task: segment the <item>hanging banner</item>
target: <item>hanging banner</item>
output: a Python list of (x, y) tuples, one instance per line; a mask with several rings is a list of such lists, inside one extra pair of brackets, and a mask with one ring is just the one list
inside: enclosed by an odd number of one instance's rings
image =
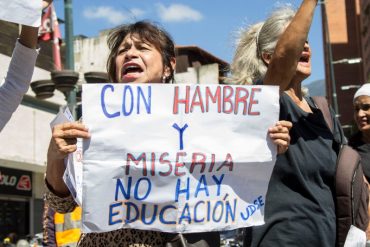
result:
[(89, 129), (92, 138), (83, 142), (83, 232), (102, 232), (115, 230), (121, 228), (132, 228), (171, 232), (194, 232), (227, 230), (264, 223), (265, 196), (269, 179), (275, 162), (276, 148), (268, 136), (268, 129), (278, 121), (279, 111), (279, 87), (267, 86), (190, 85), (135, 84), (83, 84), (82, 96), (83, 121)]
[(4, 1), (0, 1), (0, 19), (3, 20), (16, 23), (35, 27), (39, 27), (41, 23), (41, 19), (42, 1), (38, 1), (32, 0), (31, 1), (25, 0), (14, 0), (8, 1), (2, 0)]

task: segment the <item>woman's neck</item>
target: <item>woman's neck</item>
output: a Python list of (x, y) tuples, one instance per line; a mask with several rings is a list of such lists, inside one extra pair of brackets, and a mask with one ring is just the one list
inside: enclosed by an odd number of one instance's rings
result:
[(303, 94), (301, 88), (301, 82), (292, 82), (290, 87), (285, 91), (288, 95), (298, 107), (300, 107), (303, 111), (307, 112), (312, 113), (312, 111), (306, 100), (304, 99)]

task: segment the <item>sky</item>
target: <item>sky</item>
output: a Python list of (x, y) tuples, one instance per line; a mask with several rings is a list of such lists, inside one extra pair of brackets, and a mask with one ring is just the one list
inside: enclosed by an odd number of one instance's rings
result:
[[(176, 1), (166, 0), (157, 1), (147, 0), (134, 1), (112, 0), (72, 0), (73, 22), (73, 35), (84, 35), (88, 37), (97, 37), (100, 31), (111, 28), (121, 24), (134, 22), (140, 20), (148, 20), (156, 22), (169, 32), (177, 45), (196, 45), (225, 61), (230, 63), (232, 59), (238, 30), (243, 27), (253, 24), (264, 19), (275, 9), (283, 5), (290, 4), (295, 8), (299, 7), (301, 0), (230, 0), (226, 1), (214, 0), (180, 0)], [(316, 9), (309, 37), (310, 45), (313, 53), (312, 64), (312, 75), (305, 82), (305, 84), (325, 78), (323, 55), (321, 16), (320, 5)], [(59, 18), (64, 19), (64, 0), (53, 0)], [(63, 33), (64, 25), (60, 25)]]

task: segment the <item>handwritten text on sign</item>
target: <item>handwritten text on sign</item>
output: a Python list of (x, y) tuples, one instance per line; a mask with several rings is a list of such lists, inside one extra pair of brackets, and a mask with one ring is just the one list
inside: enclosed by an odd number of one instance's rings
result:
[(171, 232), (189, 232), (212, 231), (263, 224), (263, 214), (268, 181), (274, 164), (276, 152), (267, 134), (267, 130), (278, 120), (279, 103), (278, 87), (252, 86), (134, 84), (97, 84), (95, 85), (83, 85), (83, 118), (91, 133), (91, 139), (84, 142), (83, 205), (83, 223), (85, 232), (101, 232), (124, 228), (148, 229)]

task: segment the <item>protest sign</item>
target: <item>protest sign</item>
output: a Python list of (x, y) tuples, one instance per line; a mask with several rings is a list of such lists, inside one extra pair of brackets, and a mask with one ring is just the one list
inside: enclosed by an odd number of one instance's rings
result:
[(268, 136), (268, 128), (274, 125), (278, 119), (279, 111), (279, 96), (278, 87), (268, 86), (188, 85), (138, 84), (84, 84), (82, 98), (83, 120), (91, 134), (91, 138), (83, 141), (83, 232), (101, 232), (115, 230), (121, 228), (132, 228), (173, 232), (189, 232), (216, 231), (263, 224), (265, 199), (268, 183), (275, 161), (276, 149)]
[(0, 1), (0, 19), (3, 20), (16, 23), (35, 27), (39, 27), (41, 23), (41, 19), (42, 1), (38, 1), (33, 0), (29, 1), (25, 0), (14, 0), (8, 1), (2, 0), (4, 1)]

